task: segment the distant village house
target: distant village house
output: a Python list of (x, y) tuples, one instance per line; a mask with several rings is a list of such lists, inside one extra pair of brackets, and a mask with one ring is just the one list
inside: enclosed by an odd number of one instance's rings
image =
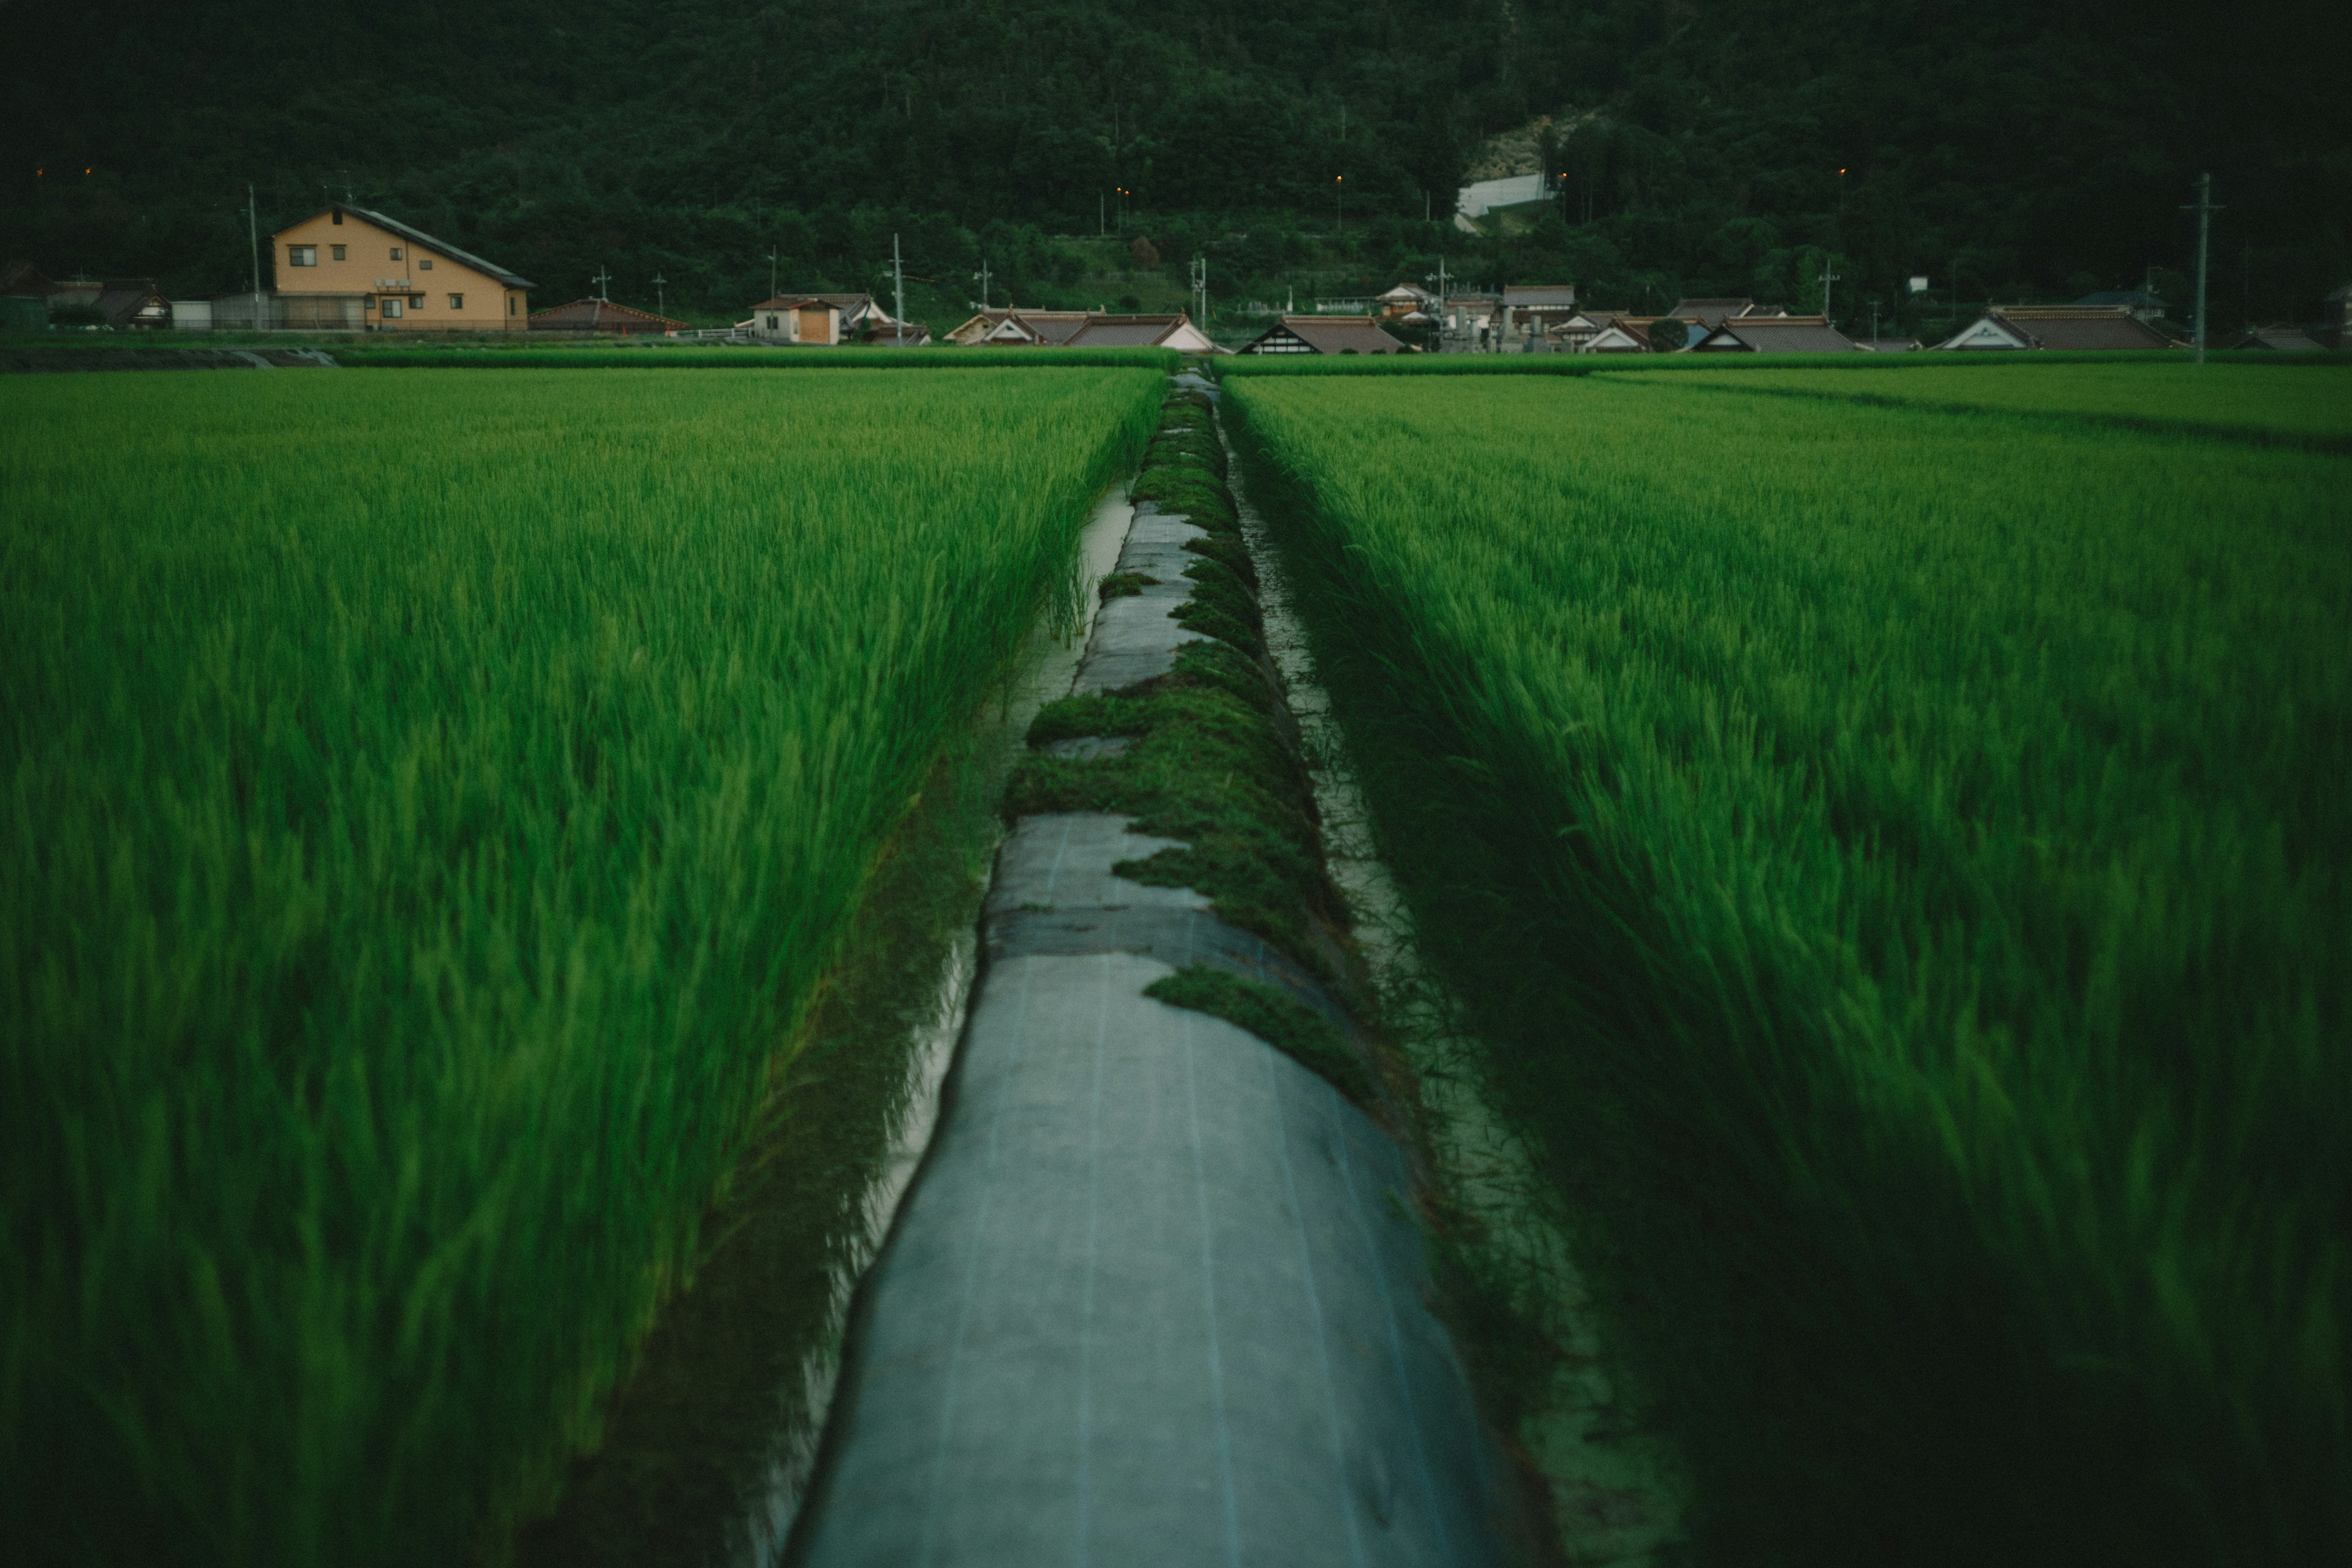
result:
[(1731, 317), (1687, 345), (1689, 352), (1699, 353), (1857, 353), (1857, 345), (1820, 316), (1751, 315)]
[(2175, 340), (2135, 314), (2127, 305), (2095, 307), (2070, 306), (2015, 306), (1996, 308), (1936, 347), (1948, 351), (2150, 351), (2180, 347)]
[(903, 343), (912, 346), (930, 341), (928, 327), (895, 320), (870, 294), (780, 294), (753, 307), (751, 316), (737, 327), (755, 342), (826, 346), (855, 342)]
[(1192, 354), (1223, 352), (1182, 312), (1172, 314), (1116, 314), (1101, 312), (1006, 310), (982, 311), (947, 333), (948, 341), (967, 346), (1103, 348), (1108, 347), (1163, 347)]
[(1286, 315), (1265, 333), (1237, 352), (1244, 354), (1390, 354), (1411, 352), (1409, 346), (1382, 330), (1378, 318)]
[(685, 322), (604, 300), (590, 298), (532, 312), (528, 319), (530, 331), (554, 331), (619, 335), (665, 334), (685, 329)]
[(249, 293), (224, 295), (214, 301), (214, 322), (219, 326), (339, 330), (519, 331), (527, 328), (529, 279), (381, 213), (335, 203), (321, 212), (271, 236), (275, 289), (257, 303)]

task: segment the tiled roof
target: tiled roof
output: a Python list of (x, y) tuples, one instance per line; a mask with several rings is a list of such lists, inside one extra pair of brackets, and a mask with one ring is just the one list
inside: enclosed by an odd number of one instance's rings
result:
[(329, 211), (341, 210), (396, 234), (421, 247), (430, 249), (483, 273), (507, 287), (528, 289), (535, 286), (530, 280), (392, 217), (375, 211), (336, 203)]
[(1821, 317), (1778, 316), (1774, 317), (1737, 317), (1727, 320), (1708, 336), (1710, 341), (1731, 340), (1756, 353), (1787, 353), (1855, 352), (1855, 344)]
[(2132, 315), (2127, 308), (2014, 307), (1997, 309), (1990, 313), (2000, 321), (2029, 338), (2037, 348), (2056, 351), (2154, 350), (2174, 347), (2173, 339)]
[(1701, 322), (1711, 330), (1721, 325), (1727, 319), (1743, 316), (1754, 309), (1754, 301), (1748, 298), (1698, 298), (1681, 300), (1668, 314), (1675, 318)]
[(1181, 315), (1096, 315), (1080, 323), (1076, 331), (1062, 342), (1072, 347), (1153, 346), (1172, 333), (1185, 320)]
[(1321, 353), (1333, 354), (1352, 352), (1359, 353), (1391, 353), (1402, 351), (1406, 345), (1382, 330), (1375, 319), (1288, 315), (1282, 317), (1279, 330), (1286, 330)]
[(606, 300), (584, 299), (531, 312), (528, 319), (531, 327), (548, 329), (576, 328), (581, 330), (671, 331), (683, 329), (685, 322)]
[(2298, 328), (2291, 326), (2269, 326), (2251, 329), (2222, 346), (2236, 349), (2264, 349), (2290, 353), (2324, 353), (2322, 345)]

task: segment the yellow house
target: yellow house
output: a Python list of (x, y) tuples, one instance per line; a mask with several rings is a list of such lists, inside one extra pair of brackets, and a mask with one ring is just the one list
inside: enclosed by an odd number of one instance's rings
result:
[(528, 330), (530, 280), (379, 213), (339, 204), (273, 235), (274, 272), (286, 325), (356, 327), (383, 331), (457, 330), (483, 331)]

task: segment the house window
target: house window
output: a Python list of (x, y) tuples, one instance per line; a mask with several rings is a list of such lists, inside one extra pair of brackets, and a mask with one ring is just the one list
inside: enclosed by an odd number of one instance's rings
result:
[(290, 267), (300, 268), (313, 267), (317, 265), (315, 246), (289, 246), (289, 263)]
[(404, 248), (400, 247), (392, 247), (389, 250), (389, 258), (394, 261), (404, 259)]
[(464, 307), (464, 298), (462, 294), (457, 293), (452, 293), (447, 296), (448, 308), (453, 310), (462, 310)]
[(766, 330), (772, 332), (779, 329), (779, 319), (776, 315), (771, 314), (766, 319)]
[(339, 226), (344, 222), (344, 216), (341, 209), (336, 209), (332, 212), (331, 220), (332, 224)]
[(435, 263), (431, 258), (420, 258), (417, 265), (420, 270), (432, 270)]
[(413, 310), (421, 310), (425, 308), (425, 296), (419, 294), (408, 297), (408, 307)]
[(510, 294), (507, 297), (510, 316), (516, 315), (518, 312), (516, 297)]
[(332, 260), (342, 261), (346, 259), (346, 247), (341, 244), (337, 244), (331, 247)]
[(398, 298), (385, 298), (381, 302), (381, 311), (384, 319), (398, 319), (404, 315), (404, 301)]

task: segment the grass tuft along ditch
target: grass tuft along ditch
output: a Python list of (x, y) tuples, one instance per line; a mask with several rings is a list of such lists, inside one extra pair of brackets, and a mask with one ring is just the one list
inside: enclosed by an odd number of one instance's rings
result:
[(2352, 673), (2342, 630), (2352, 616), (2352, 458), (2070, 420), (2074, 385), (2048, 393), (2049, 419), (1725, 394), (1667, 377), (1228, 379), (1225, 402), (1302, 586), (1302, 606), (1428, 952), (1475, 1009), (1496, 1098), (1528, 1136), (1617, 1323), (1696, 1469), (1702, 1553), (1735, 1563), (2277, 1563), (2331, 1561), (2352, 1538), (2352, 1456), (2344, 1392), (2352, 1128)]
[(1041, 608), (1070, 594), (1073, 543), (1091, 502), (1144, 446), (1165, 379), (1157, 370), (961, 371), (952, 375), (434, 373), (21, 378), (0, 384), (0, 641), (9, 676), (0, 742), (8, 840), (0, 853), (0, 1553), (16, 1561), (365, 1563), (498, 1560), (517, 1518), (543, 1504), (661, 1300), (696, 1264), (698, 1222), (751, 1127), (887, 839), (938, 754), (1003, 676)]

